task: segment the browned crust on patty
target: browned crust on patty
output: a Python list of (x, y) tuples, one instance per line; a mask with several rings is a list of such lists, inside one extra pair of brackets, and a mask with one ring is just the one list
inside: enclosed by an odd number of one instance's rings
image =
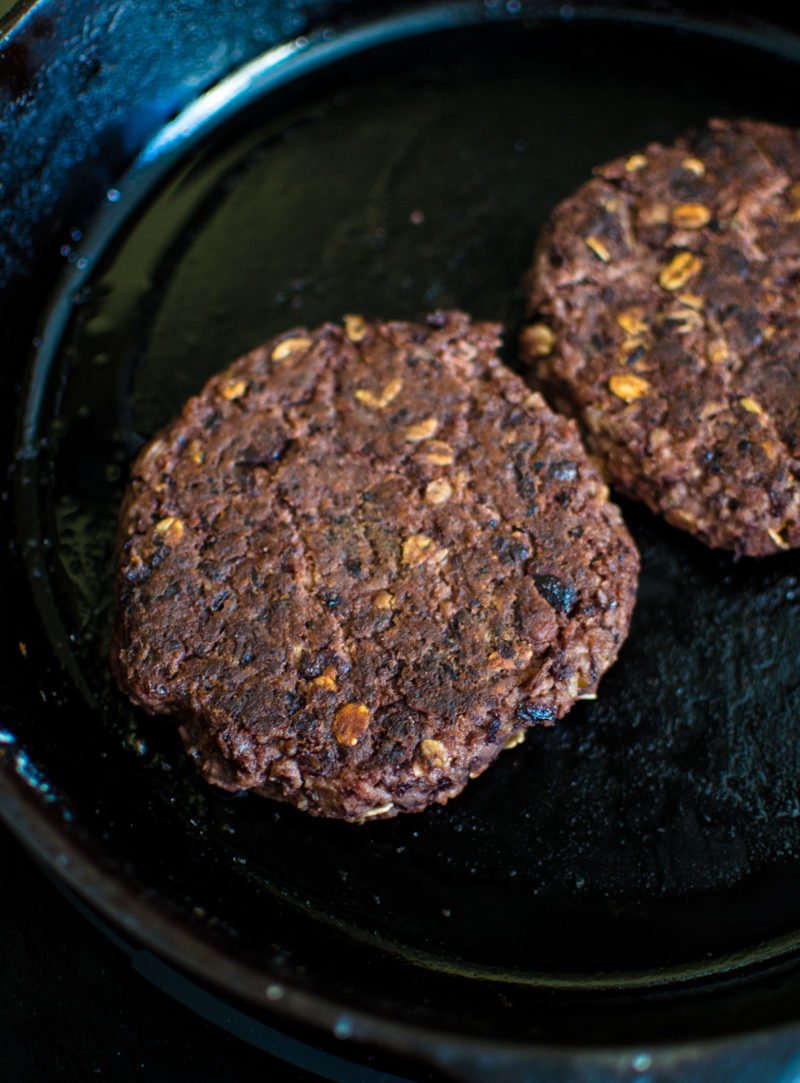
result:
[(550, 723), (566, 712), (579, 695), (593, 692), (628, 631), (639, 558), (604, 485), (580, 445), (573, 423), (556, 416), (496, 359), (499, 327), (452, 313), (432, 316), (427, 324), (368, 324), (351, 317), (345, 325), (293, 330), (248, 354), (212, 380), (137, 457), (121, 515), (116, 624), (110, 661), (120, 686), (145, 710), (177, 716), (185, 746), (208, 781), (229, 790), (251, 789), (321, 815), (359, 821), (445, 802), (492, 761), (509, 738), (533, 723)]
[(753, 121), (711, 120), (705, 128), (668, 146), (657, 144), (597, 168), (594, 178), (554, 209), (526, 283), (532, 323), (522, 334), (522, 350), (536, 380), (558, 405), (579, 417), (590, 448), (600, 458), (612, 483), (710, 544), (757, 556), (800, 544), (800, 132)]

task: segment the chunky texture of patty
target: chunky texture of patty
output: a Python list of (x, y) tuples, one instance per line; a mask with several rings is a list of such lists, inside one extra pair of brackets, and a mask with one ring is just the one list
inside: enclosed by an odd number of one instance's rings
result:
[(357, 317), (313, 331), (297, 328), (249, 354), (215, 377), (137, 457), (121, 516), (117, 619), (111, 663), (120, 686), (145, 710), (177, 716), (185, 745), (208, 781), (229, 790), (250, 789), (317, 814), (354, 820), (416, 810), (456, 795), (516, 734), (534, 723), (553, 723), (580, 695), (593, 692), (626, 635), (637, 581), (638, 554), (571, 422), (558, 417), (495, 357), (499, 327), (455, 313), (432, 315), (425, 326), (397, 323), (367, 325)]
[(591, 450), (602, 460), (612, 483), (710, 544), (757, 556), (800, 544), (800, 132), (764, 123), (712, 120), (705, 128), (669, 146), (655, 145), (596, 169), (594, 178), (556, 208), (539, 246), (526, 286), (533, 323), (522, 334), (522, 351), (552, 402), (580, 418)]

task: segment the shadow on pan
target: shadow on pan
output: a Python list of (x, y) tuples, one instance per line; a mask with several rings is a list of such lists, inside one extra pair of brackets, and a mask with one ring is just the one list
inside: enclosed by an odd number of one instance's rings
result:
[[(800, 40), (763, 24), (696, 21), (652, 11), (489, 4), (320, 6), (311, 28), (274, 22), (282, 5), (259, 5), (264, 32), (242, 43), (232, 14), (227, 68), (256, 58), (180, 113), (187, 78), (151, 98), (135, 125), (107, 124), (104, 155), (73, 163), (64, 149), (62, 203), (50, 208), (18, 200), (43, 218), (36, 228), (22, 217), (1, 253), (7, 271), (3, 411), (19, 410), (5, 584), (2, 793), (4, 815), (42, 856), (130, 935), (245, 1000), (346, 1037), (417, 1055), (461, 1076), (524, 1078), (533, 1065), (557, 1078), (627, 1078), (645, 1071), (730, 1074), (731, 1036), (797, 1020), (800, 868), (800, 753), (795, 735), (800, 672), (798, 560), (793, 553), (756, 562), (711, 552), (632, 505), (623, 508), (644, 558), (639, 603), (629, 640), (594, 704), (579, 704), (557, 729), (537, 731), (447, 807), (360, 828), (318, 821), (257, 798), (231, 799), (204, 786), (180, 752), (172, 724), (139, 715), (116, 694), (106, 669), (116, 512), (132, 454), (212, 372), (273, 332), (355, 312), (408, 319), (448, 305), (507, 322), (509, 362), (521, 310), (518, 284), (547, 211), (603, 161), (718, 114), (800, 123)], [(60, 22), (46, 2), (13, 29), (9, 41), (21, 88), (36, 56), (59, 42)], [(748, 1039), (758, 1076), (785, 1069), (800, 1041), (786, 1031)], [(95, 48), (113, 54), (114, 34), (128, 33), (140, 56), (146, 49), (121, 5), (86, 5), (107, 31)], [(100, 60), (88, 68), (76, 110), (103, 109), (101, 80), (117, 78)], [(28, 268), (12, 248), (27, 231), (36, 239)], [(43, 312), (43, 288), (61, 263), (56, 293)], [(183, 29), (200, 37), (196, 11)]]

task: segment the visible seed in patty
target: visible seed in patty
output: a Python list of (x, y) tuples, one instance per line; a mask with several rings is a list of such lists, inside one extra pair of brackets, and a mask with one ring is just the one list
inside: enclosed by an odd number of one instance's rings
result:
[(452, 487), (446, 479), (435, 479), (428, 484), (425, 491), (425, 499), (427, 503), (434, 505), (440, 505), (446, 503), (452, 497)]
[(675, 255), (668, 265), (662, 269), (658, 277), (659, 284), (665, 289), (673, 291), (682, 287), (693, 277), (699, 273), (703, 265), (701, 258), (689, 251), (682, 251)]
[(420, 442), (428, 439), (433, 436), (437, 432), (439, 425), (438, 420), (434, 417), (429, 417), (407, 427), (404, 434), (407, 441), (414, 442)]
[(552, 351), (555, 344), (555, 337), (551, 329), (545, 323), (536, 323), (525, 328), (522, 333), (522, 339), (527, 350), (534, 356), (548, 356)]
[(708, 224), (711, 219), (711, 213), (708, 207), (700, 203), (684, 203), (673, 207), (671, 218), (674, 225), (679, 228), (692, 230), (701, 228)]
[(355, 398), (360, 402), (365, 405), (376, 408), (383, 409), (389, 405), (397, 396), (401, 391), (403, 387), (403, 381), (399, 378), (394, 378), (385, 385), (380, 393), (376, 395), (375, 393), (367, 389), (360, 388), (355, 391)]
[(344, 316), (344, 323), (346, 335), (351, 341), (356, 342), (362, 341), (367, 332), (367, 326), (362, 316), (353, 314), (349, 314)]
[(402, 546), (402, 563), (412, 565), (419, 564), (425, 559), (432, 544), (432, 539), (424, 534), (413, 534), (405, 539)]
[(600, 261), (606, 263), (611, 260), (611, 254), (603, 241), (595, 236), (590, 236), (585, 239), (585, 243)]
[(420, 742), (419, 749), (420, 753), (430, 766), (438, 768), (446, 767), (449, 760), (449, 757), (445, 746), (441, 741), (433, 739), (424, 739)]
[(454, 451), (446, 442), (432, 440), (426, 447), (422, 458), (432, 465), (442, 466), (449, 465), (454, 461)]
[(169, 543), (176, 543), (182, 538), (184, 531), (184, 525), (180, 518), (173, 516), (168, 516), (161, 519), (155, 526), (156, 533), (161, 536)]
[(273, 350), (271, 356), (272, 360), (277, 361), (283, 360), (296, 351), (306, 350), (311, 347), (312, 343), (311, 339), (304, 337), (290, 337), (277, 344)]
[(350, 702), (338, 709), (334, 718), (333, 731), (335, 738), (340, 745), (351, 747), (356, 746), (366, 733), (370, 723), (370, 712), (366, 704)]
[(220, 384), (220, 394), (227, 400), (231, 401), (239, 398), (246, 392), (248, 385), (247, 379), (231, 379)]
[(322, 674), (312, 680), (314, 686), (327, 691), (336, 691), (337, 687), (337, 672), (335, 668), (331, 667), (327, 667)]
[(629, 309), (619, 313), (615, 319), (618, 324), (628, 336), (635, 337), (645, 334), (649, 330), (649, 326), (642, 318), (643, 309), (640, 307)]
[(609, 380), (609, 388), (614, 395), (627, 403), (631, 403), (638, 399), (648, 391), (650, 386), (648, 381), (631, 373), (613, 374)]

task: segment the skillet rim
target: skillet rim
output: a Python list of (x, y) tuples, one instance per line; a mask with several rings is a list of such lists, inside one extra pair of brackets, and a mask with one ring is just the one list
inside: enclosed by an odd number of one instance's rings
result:
[(157, 909), (125, 884), (123, 879), (101, 869), (77, 843), (62, 834), (22, 781), (12, 782), (4, 774), (4, 757), (0, 755), (0, 817), (23, 847), (121, 931), (203, 982), (241, 998), (268, 1013), (333, 1033), (336, 1024), (345, 1014), (352, 1027), (349, 1040), (370, 1043), (408, 1057), (410, 1049), (440, 1067), (453, 1062), (454, 1057), (473, 1058), (477, 1065), (487, 1057), (523, 1069), (547, 1058), (566, 1067), (607, 1069), (630, 1068), (646, 1048), (653, 1071), (681, 1061), (707, 1062), (718, 1055), (740, 1052), (765, 1039), (793, 1038), (800, 1047), (800, 1021), (756, 1028), (745, 1033), (686, 1041), (609, 1046), (576, 1046), (526, 1040), (515, 1042), (470, 1037), (427, 1026), (408, 1024), (340, 1005), (328, 997), (293, 988), (283, 975), (275, 979), (283, 991), (280, 999), (266, 1001), (265, 992), (272, 976), (266, 971), (238, 961)]

